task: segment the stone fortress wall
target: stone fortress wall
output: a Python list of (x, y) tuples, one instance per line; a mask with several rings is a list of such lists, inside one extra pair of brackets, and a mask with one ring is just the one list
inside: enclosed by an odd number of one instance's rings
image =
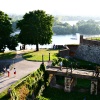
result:
[(100, 64), (100, 41), (92, 40), (83, 39), (83, 35), (80, 35), (80, 44), (78, 48), (75, 53), (75, 57), (78, 58), (88, 61), (95, 63)]

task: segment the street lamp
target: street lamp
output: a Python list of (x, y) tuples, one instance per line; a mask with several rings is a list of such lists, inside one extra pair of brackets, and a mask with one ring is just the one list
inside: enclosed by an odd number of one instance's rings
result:
[(50, 52), (49, 54), (49, 62), (50, 60)]
[(42, 53), (42, 64), (44, 64), (44, 55)]

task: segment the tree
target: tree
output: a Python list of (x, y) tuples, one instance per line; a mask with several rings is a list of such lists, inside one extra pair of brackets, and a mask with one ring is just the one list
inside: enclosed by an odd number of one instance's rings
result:
[(70, 24), (66, 23), (63, 23), (60, 22), (56, 23), (53, 27), (53, 32), (57, 35), (62, 35), (71, 34), (72, 26)]
[(0, 12), (0, 51), (3, 51), (3, 53), (5, 48), (6, 48), (8, 41), (6, 40), (9, 40), (10, 36), (11, 32), (12, 34), (12, 29), (11, 18), (8, 17), (8, 15), (1, 11)]
[(18, 34), (14, 35), (11, 35), (8, 41), (7, 46), (10, 50), (16, 50), (16, 46), (18, 45)]
[(17, 28), (19, 28), (21, 30), (19, 36), (19, 41), (23, 44), (32, 44), (36, 45), (36, 51), (40, 50), (39, 49), (39, 44), (42, 45), (46, 44), (50, 44), (52, 42), (51, 39), (53, 34), (52, 30), (53, 22), (53, 16), (51, 15), (46, 14), (43, 10), (35, 10), (37, 11), (32, 11), (28, 13), (27, 13), (24, 15), (22, 20), (19, 20), (17, 24)]
[(93, 20), (89, 20), (87, 21), (79, 21), (77, 24), (78, 28), (78, 32), (82, 34), (95, 35), (100, 34), (100, 27), (98, 23)]

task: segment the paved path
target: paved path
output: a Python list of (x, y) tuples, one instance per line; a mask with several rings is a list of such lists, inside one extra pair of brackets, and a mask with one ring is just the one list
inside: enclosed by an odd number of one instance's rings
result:
[[(72, 71), (71, 73), (71, 69), (67, 69), (62, 67), (62, 69), (61, 71), (59, 67), (51, 67), (50, 69), (50, 67), (45, 70), (50, 73), (55, 73), (56, 75), (60, 75), (65, 76), (69, 74), (70, 76), (70, 74), (74, 77), (81, 78), (85, 78), (90, 79), (97, 78), (95, 75), (95, 74), (94, 70), (87, 70), (83, 69), (85, 70), (81, 69), (72, 69)], [(98, 79), (100, 79), (100, 75), (99, 74)]]
[(36, 62), (24, 60), (22, 57), (21, 51), (17, 51), (17, 54), (15, 58), (14, 59), (14, 64), (12, 66), (16, 68), (16, 72), (17, 72), (16, 76), (14, 76), (14, 71), (12, 67), (12, 70), (10, 72), (10, 77), (7, 76), (7, 72), (4, 76), (0, 77), (0, 94), (2, 92), (7, 88), (20, 79), (32, 72), (37, 70), (40, 66), (41, 62)]

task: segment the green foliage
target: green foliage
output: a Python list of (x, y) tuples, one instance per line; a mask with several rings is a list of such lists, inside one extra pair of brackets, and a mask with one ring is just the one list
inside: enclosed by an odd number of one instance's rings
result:
[(59, 66), (60, 61), (64, 62), (63, 63), (64, 68), (65, 67), (69, 67), (70, 68), (71, 67), (77, 69), (75, 68), (81, 69), (94, 70), (95, 70), (95, 66), (97, 65), (99, 65), (91, 62), (90, 62), (78, 59), (73, 58), (75, 59), (68, 58), (70, 59), (68, 59), (59, 57), (55, 59), (53, 59), (52, 64), (53, 66), (57, 66), (55, 65)]
[(52, 65), (55, 66), (58, 64), (58, 58), (54, 58), (56, 59), (54, 59), (53, 58)]
[(40, 70), (44, 72), (45, 71), (45, 67), (43, 63), (40, 65)]
[(62, 24), (61, 24), (53, 26), (53, 32), (57, 35), (62, 35), (71, 34), (71, 32), (72, 28), (70, 24), (66, 23)]
[(52, 35), (53, 35), (52, 28), (53, 20), (53, 16), (51, 15), (46, 14), (43, 10), (35, 10), (37, 11), (32, 11), (28, 13), (27, 13), (24, 15), (22, 20), (18, 21), (17, 26), (21, 30), (19, 36), (19, 41), (23, 44), (32, 44), (36, 45), (36, 51), (38, 51), (38, 44), (42, 44), (41, 45), (45, 44), (49, 44), (51, 43)]
[(18, 35), (13, 35), (15, 36), (10, 36), (10, 39), (9, 39), (7, 47), (11, 50), (16, 50), (16, 48), (18, 44)]
[(92, 20), (87, 20), (89, 21), (79, 21), (77, 24), (78, 28), (78, 32), (82, 34), (87, 34), (88, 32), (88, 35), (100, 34), (100, 27), (98, 23)]
[(8, 44), (8, 40), (10, 39), (10, 34), (12, 33), (12, 29), (11, 18), (8, 17), (8, 15), (1, 11), (0, 12), (0, 51), (4, 51), (4, 50)]
[(68, 67), (70, 63), (69, 60), (64, 58), (63, 61), (63, 66)]
[(85, 35), (95, 35), (100, 34), (100, 28), (99, 23), (93, 20), (89, 20), (87, 21), (81, 20), (76, 23), (76, 25), (71, 26), (71, 25), (67, 23), (63, 23), (60, 21), (56, 19), (58, 18), (55, 18), (55, 20), (53, 28), (53, 32), (57, 35), (61, 35), (72, 34), (79, 33)]
[(61, 62), (62, 60), (62, 58), (60, 57), (58, 57), (58, 62)]
[(40, 96), (39, 96), (34, 100), (50, 100), (50, 99)]

